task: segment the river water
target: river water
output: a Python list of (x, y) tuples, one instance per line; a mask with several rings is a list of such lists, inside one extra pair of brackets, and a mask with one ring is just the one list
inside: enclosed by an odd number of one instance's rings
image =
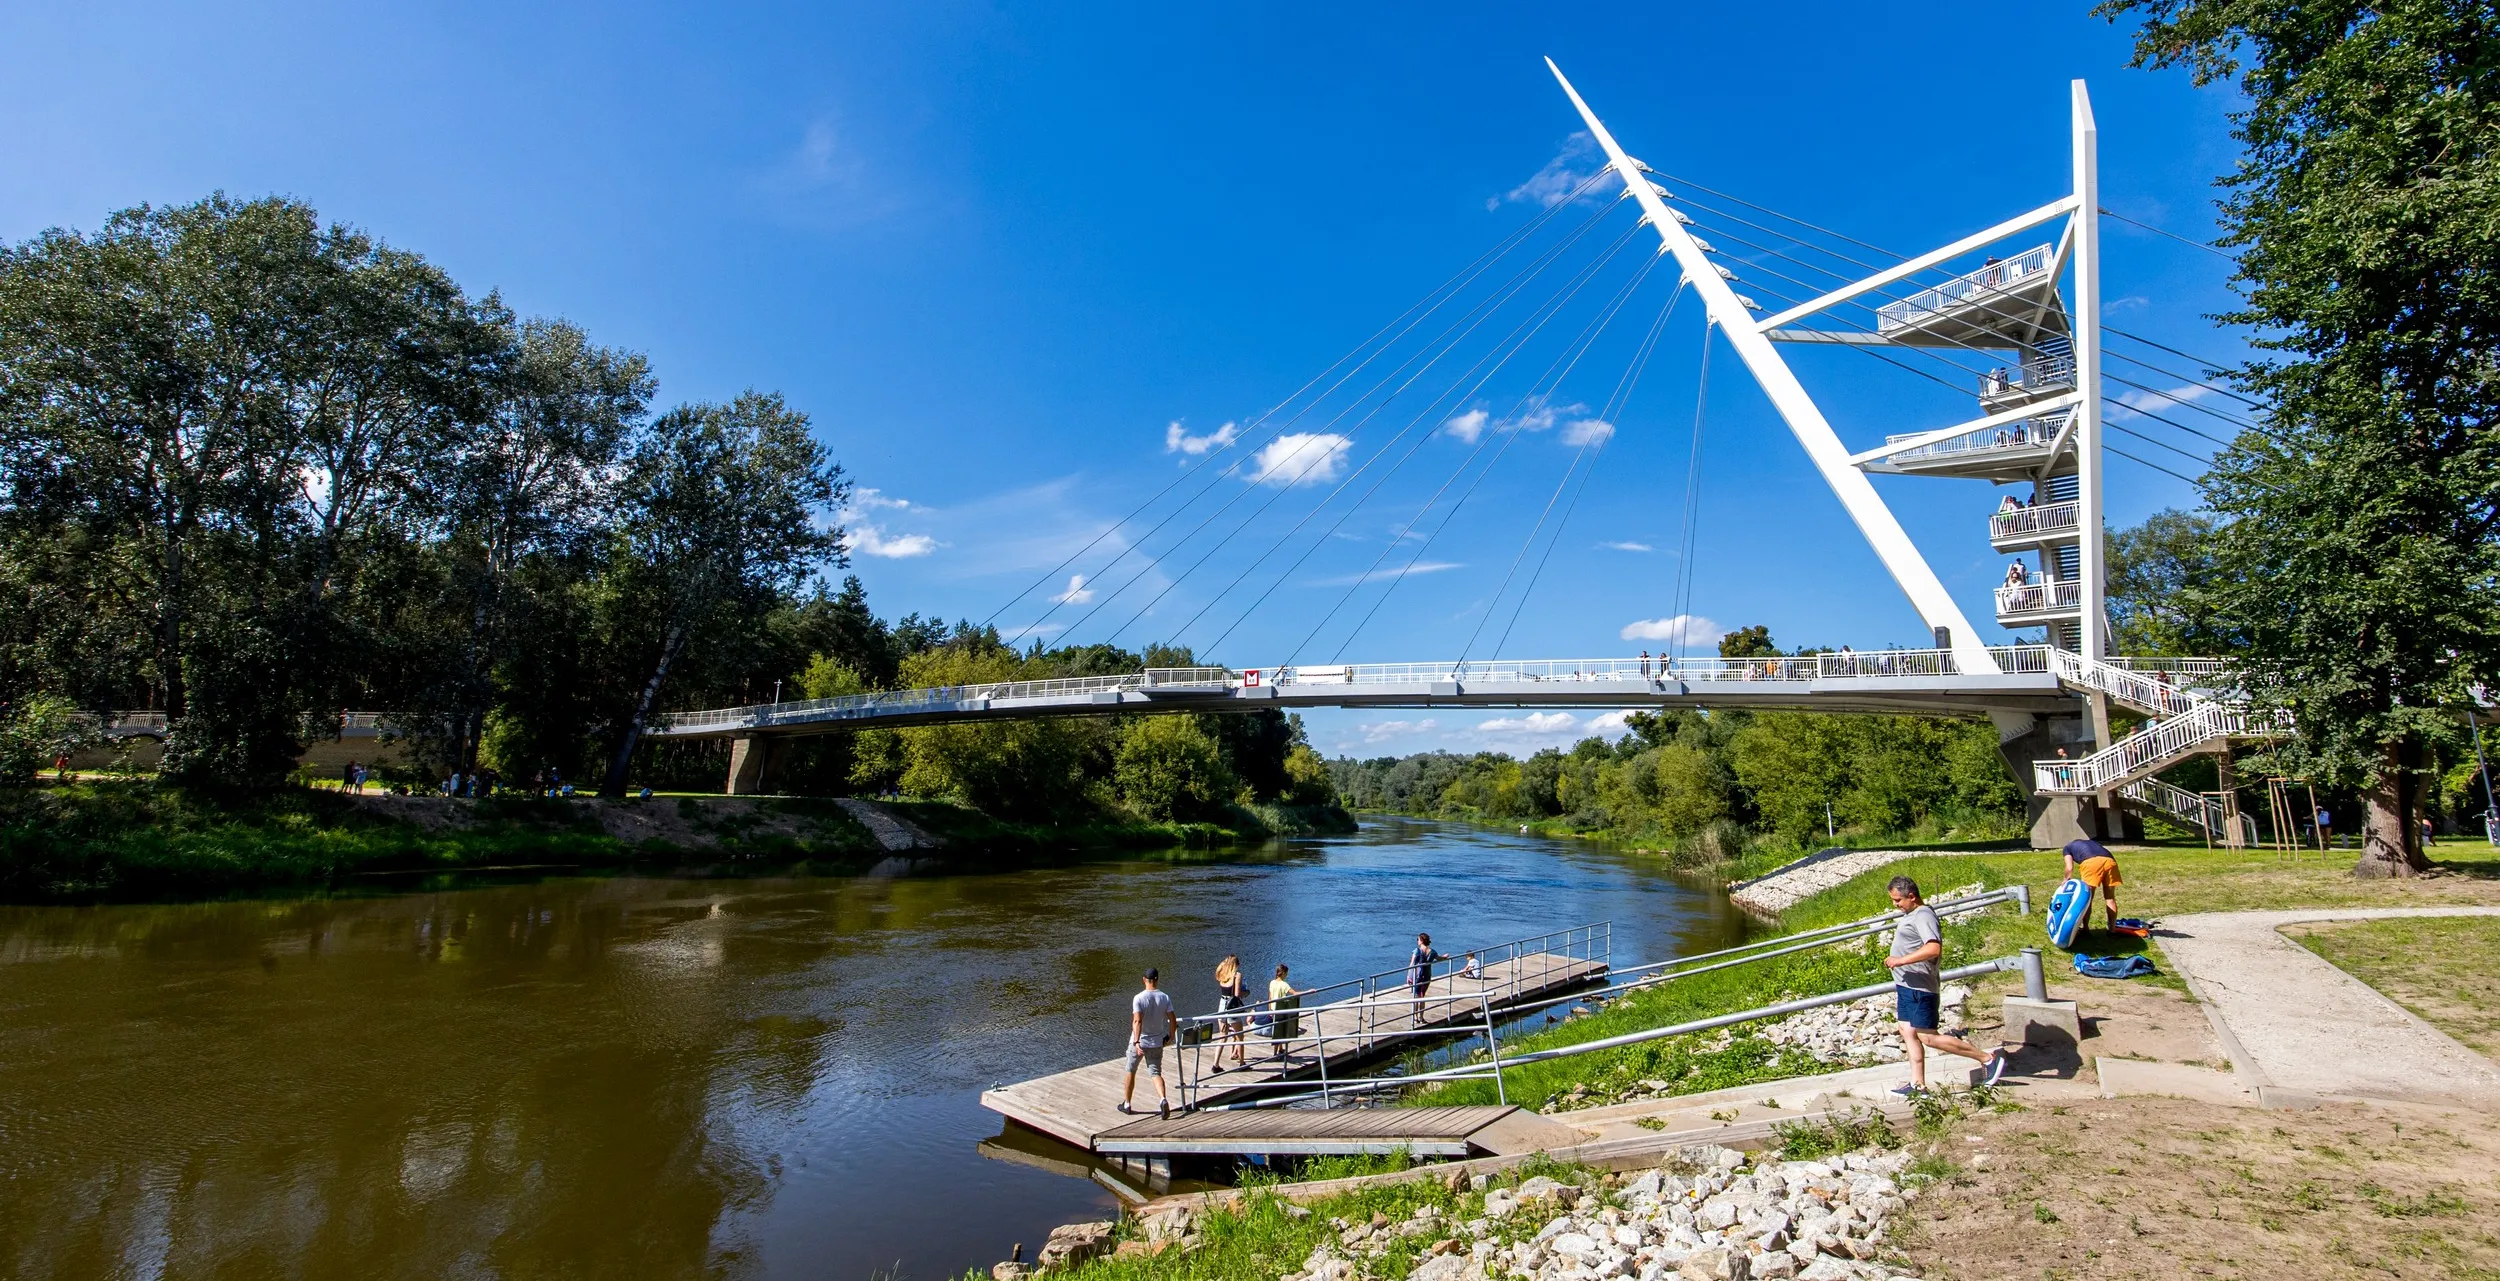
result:
[(1475, 829), (1387, 820), (1346, 838), (1286, 842), (1242, 858), (1092, 862), (995, 874), (764, 880), (573, 878), (361, 897), (81, 908), (0, 908), (0, 1275), (12, 1277), (572, 1277), (945, 1278), (1037, 1246), (1054, 1224), (1112, 1213), (1114, 1196), (1096, 1183), (980, 1153), (1002, 1125), (976, 1101), (987, 1086), (1114, 1056), (1126, 1035), (1126, 1003), (1144, 966), (1161, 966), (1185, 1013), (1212, 1008), (1211, 966), (1232, 950), (1259, 976), (1283, 959), (1305, 985), (1397, 966), (1420, 928), (1448, 950), (1607, 920), (1619, 964), (1723, 945), (1744, 929), (1722, 895), (1675, 881), (1638, 856)]

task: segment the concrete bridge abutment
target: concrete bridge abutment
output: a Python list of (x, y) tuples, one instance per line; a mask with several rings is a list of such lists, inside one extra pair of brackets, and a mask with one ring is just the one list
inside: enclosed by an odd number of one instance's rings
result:
[(728, 795), (751, 795), (770, 791), (777, 785), (790, 751), (790, 738), (781, 735), (744, 734), (733, 739), (726, 789)]
[(2141, 817), (2116, 805), (2098, 803), (2091, 797), (2043, 796), (2036, 793), (2035, 764), (2080, 759), (2095, 750), (2096, 741), (2092, 724), (2084, 714), (2043, 716), (1999, 713), (1991, 715), (1998, 728), (2000, 754), (2026, 798), (2032, 847), (2038, 849), (2060, 849), (2071, 840), (2140, 841), (2144, 837)]

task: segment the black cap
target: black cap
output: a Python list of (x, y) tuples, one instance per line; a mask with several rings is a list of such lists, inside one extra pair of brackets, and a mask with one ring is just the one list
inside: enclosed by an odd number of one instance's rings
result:
[(1143, 978), (1150, 981), (1159, 981), (1159, 969), (1150, 966), (1144, 973)]

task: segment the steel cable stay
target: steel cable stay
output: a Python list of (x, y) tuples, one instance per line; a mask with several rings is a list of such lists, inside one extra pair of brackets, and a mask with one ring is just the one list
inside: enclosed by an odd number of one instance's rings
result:
[[(1470, 309), (1321, 426), (1323, 431), (1333, 432), (1355, 410), (1404, 373), (1406, 379), (1380, 399), (1349, 431), (1357, 431), (1449, 354), (1465, 339), (1573, 246), (1612, 211), (1603, 208)], [(1134, 551), (1147, 559), (1145, 564), (1112, 594), (1067, 630), (1072, 633), (1152, 570), (1161, 558), (1184, 546), (1243, 496), (1238, 491), (1211, 515), (1164, 550), (1148, 556), (1143, 550), (1154, 534), (1170, 524), (1225, 477), (1238, 473), (1239, 462), (1216, 474), (1191, 499), (1167, 515), (1135, 543), (1108, 562), (1100, 572), (1106, 574)], [(1305, 474), (1320, 460), (1314, 458), (1298, 475)]]
[[(1502, 444), (1452, 505), (1449, 511), (1415, 549), (1406, 565), (1390, 578), (1379, 596), (1332, 653), (1329, 662), (1336, 662), (1361, 634), (1402, 583), (1415, 572), (1415, 568), (1444, 531), (1448, 530), (1482, 483), (1498, 466), (1524, 431), (1504, 432)], [(1478, 442), (1476, 448), (1400, 533), (1399, 537), (1385, 546), (1372, 567), (1374, 571), (1423, 518), (1458, 477), (1464, 474), (1475, 458), (1490, 441), (1489, 437)], [(1551, 400), (1593, 344), (1596, 335), (1593, 331), (1542, 394), (1522, 399), (1521, 406), (1513, 408), (1515, 416), (1532, 400), (1541, 408), (1549, 407)], [(1608, 326), (1663, 255), (1654, 255), (1601, 319), (1598, 329)], [(1331, 617), (1366, 584), (1359, 578), (1296, 648), (1296, 652), (1316, 639)], [(1610, 411), (1602, 407), (1598, 419), (1611, 423)], [(1680, 284), (1667, 305), (1671, 310), (1674, 299), (1681, 296), (1684, 286)], [(1466, 656), (1462, 650), (1460, 660), (1462, 667)]]
[[(1392, 348), (1394, 344), (1450, 302), (1486, 270), (1516, 249), (1568, 204), (1587, 192), (1604, 175), (1595, 173), (1564, 200), (1551, 205), (1434, 288), (1400, 314), (1251, 422), (1252, 426), (1233, 441), (1188, 464), (1170, 483), (999, 606), (981, 623), (985, 627), (1036, 589), (1058, 580), (1058, 576), (1119, 529), (1132, 522), (1196, 473), (1238, 445), (1347, 361), (1370, 347), (1374, 351), (1312, 400), (1317, 405)], [(1289, 427), (1308, 410), (1308, 405), (1283, 426)]]
[[(1345, 605), (1368, 583), (1399, 544), (1411, 536), (1415, 528), (1460, 477), (1464, 476), (1498, 435), (1503, 441), (1486, 470), (1497, 464), (1522, 432), (1502, 430), (1499, 422), (1517, 422), (1534, 407), (1541, 410), (1550, 406), (1552, 398), (1626, 303), (1648, 277), (1658, 261), (1658, 255), (1650, 255), (1636, 273), (1565, 348), (1513, 406), (1508, 416), (1498, 422), (1490, 422), (1466, 456), (1456, 465), (1411, 519), (1387, 542), (1364, 573), (1356, 576), (1339, 598), (1301, 640), (1287, 652), (1287, 663), (1298, 661), (1300, 655)], [(1384, 591), (1383, 600), (1403, 577), (1408, 576), (1459, 509), (1454, 505), (1449, 516), (1426, 538)], [(1255, 609), (1298, 568), (1301, 561), (1280, 576), (1251, 608)], [(1303, 555), (1305, 560), (1322, 544), (1316, 544)], [(1341, 644), (1332, 661), (1341, 656), (1345, 647)], [(1481, 471), (1475, 483), (1481, 483)]]
[[(1886, 270), (1891, 264), (1880, 265), (1867, 262), (1780, 232), (1774, 229), (1686, 197), (1679, 200), (1681, 204), (1719, 218), (1745, 225), (1793, 245), (1836, 258), (1866, 272)], [(2203, 387), (2258, 409), (2266, 408), (2263, 404), (2230, 389), (2200, 378), (2157, 366), (2126, 353), (2105, 351), (2105, 355), (2140, 365), (2193, 385)], [(1713, 191), (1697, 183), (1661, 174), (1681, 184), (1800, 224), (1826, 234), (1849, 240), (1876, 253), (1893, 259), (1893, 263), (1907, 261), (1906, 257), (1824, 229), (1744, 200)], [(2210, 368), (2221, 368), (2221, 362), (2198, 356), (2116, 327), (2104, 321), (2102, 327), (2103, 334), (2154, 347)], [(1800, 267), (1832, 276), (1837, 286), (1853, 283), (1853, 278), (1843, 272), (1806, 262), (1776, 250), (1747, 241), (1721, 229), (1720, 233), (1729, 239), (1778, 256)], [(1941, 274), (1946, 281), (1955, 277), (1951, 269), (1940, 265), (1924, 269), (1925, 275)], [(1928, 287), (1913, 276), (1898, 283), (1914, 291)], [(1999, 315), (2005, 314), (1993, 304), (1981, 302), (1966, 304)], [(1850, 305), (1866, 306), (1850, 299)], [(1793, 283), (1804, 284), (1784, 276)]]
[[(2269, 440), (2275, 439), (2266, 428), (2146, 385), (2104, 371), (2102, 378), (2200, 411)], [(2139, 415), (2214, 442), (2226, 449), (2249, 453), (2262, 459), (2265, 455), (2237, 442), (2223, 440), (2114, 396), (2112, 399), (2132, 415)], [(1928, 371), (1910, 366), (1867, 344), (1837, 344), (1962, 394), (1967, 392), (1967, 387)], [(1906, 350), (1922, 355), (1965, 375), (1978, 375), (1979, 371), (1949, 358), (1926, 346), (1909, 346)], [(1965, 304), (1973, 310), (2000, 317), (2006, 313), (1994, 304), (1980, 302)], [(1986, 355), (1986, 349), (1951, 339), (1956, 347)], [(1853, 299), (1838, 305), (1874, 310), (1869, 304)], [(2175, 448), (2141, 433), (2128, 432), (2164, 448)], [(1793, 305), (1794, 301), (1767, 287), (1760, 290)], [(1751, 244), (1730, 235), (1731, 242)], [(2104, 424), (2115, 427), (2115, 423), (2104, 417)], [(1813, 286), (1791, 280), (1805, 289)], [(1785, 280), (1791, 279), (1779, 273), (1771, 272)]]
[(1689, 628), (1689, 604), (1693, 559), (1690, 550), (1695, 539), (1712, 341), (1716, 326), (1705, 323), (1685, 493), (1681, 512), (1677, 579), (1668, 622), (1673, 658), (1682, 659)]
[[(1588, 325), (1584, 326), (1581, 334), (1550, 362), (1546, 371), (1530, 384), (1530, 390), (1519, 398), (1506, 422), (1514, 420), (1530, 406), (1550, 397), (1552, 392), (1568, 374), (1570, 369), (1611, 319), (1614, 313), (1648, 275), (1656, 262), (1653, 255)], [(1310, 558), (1352, 515), (1366, 504), (1379, 487), (1376, 483), (1355, 505), (1343, 512), (1327, 532), (1270, 583), (1252, 603), (1210, 644), (1210, 648), (1216, 647), (1244, 622)], [(1363, 584), (1371, 573), (1376, 572), (1390, 551), (1411, 532), (1432, 503), (1428, 502), (1399, 533), (1390, 540), (1363, 575), (1358, 575), (1338, 601), (1322, 618), (1321, 623), (1300, 643), (1287, 652), (1285, 660), (1289, 666), (1297, 662), (1301, 651), (1325, 624)], [(1480, 436), (1474, 447), (1442, 483), (1434, 496), (1434, 502), (1473, 463), (1494, 435), (1512, 436), (1517, 433), (1503, 433), (1497, 429)], [(1439, 429), (1420, 438), (1410, 450), (1410, 455), (1434, 434)]]
[[(1568, 528), (1579, 502), (1596, 470), (1597, 459), (1611, 439), (1611, 435), (1590, 440), (1582, 448), (1589, 464), (1583, 469), (1542, 556), (1525, 584), (1493, 652), (1496, 660), (1506, 648), (1508, 639), (1550, 560)], [(1653, 325), (1635, 359), (1610, 399), (1611, 407), (1605, 420), (1611, 423), (1620, 418), (1653, 352), (1674, 305), (1672, 300)], [(1575, 458), (1574, 467), (1579, 468), (1579, 460)]]
[[(1496, 372), (1564, 306), (1637, 232), (1637, 226), (1623, 234), (1596, 260), (1580, 269), (1557, 293), (1515, 325), (1512, 331), (1448, 386), (1433, 395), (1406, 426), (1366, 457), (1365, 461), (1317, 502), (1303, 519), (1303, 525), (1356, 481), (1419, 425), (1432, 417), (1437, 406), (1500, 352), (1500, 361), (1461, 396), (1469, 395)], [(1237, 536), (1293, 491), (1308, 476), (1332, 455), (1323, 449), (1282, 486), (1275, 487), (1274, 492), (1234, 528)], [(1222, 550), (1226, 542), (1219, 539), (1179, 575), (1168, 581), (1156, 595), (1110, 634), (1114, 639), (1143, 618), (1156, 604)], [(1187, 542), (1250, 492), (1248, 488), (1238, 493), (1188, 537), (1165, 551), (1164, 556)], [(1367, 425), (1385, 403), (1355, 425), (1355, 432)], [(1142, 570), (1120, 589), (1133, 585), (1147, 571)]]

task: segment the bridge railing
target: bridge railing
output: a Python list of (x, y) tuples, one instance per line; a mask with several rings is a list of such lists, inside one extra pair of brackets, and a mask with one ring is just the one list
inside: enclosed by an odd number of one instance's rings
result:
[[(1619, 657), (1574, 659), (1388, 664), (1354, 664), (1274, 669), (1270, 680), (1279, 687), (1461, 683), (1686, 682), (1806, 682), (1849, 677), (1916, 677), (1957, 675), (1959, 670), (1952, 651), (1941, 649), (1893, 649), (1862, 652), (1843, 651), (1797, 656), (1655, 658)], [(2050, 671), (2050, 646), (1990, 646), (1989, 653), (2006, 673), (2041, 674)]]
[(2079, 501), (2069, 500), (2007, 510), (1992, 514), (1990, 518), (1990, 533), (1993, 541), (2003, 541), (2025, 536), (2069, 532), (2079, 528)]
[(999, 682), (878, 692), (662, 715), (654, 719), (653, 731), (664, 733), (730, 727), (765, 728), (778, 723), (803, 722), (950, 706), (973, 701), (1070, 697), (1095, 693), (1161, 689), (1225, 690), (1239, 683), (1231, 670), (1219, 667), (1151, 668), (1142, 672), (1088, 677)]
[(1877, 307), (1878, 330), (1883, 332), (1905, 327), (1998, 293), (2036, 283), (2050, 268), (2050, 246), (2043, 244), (2004, 260), (1986, 265), (1934, 287)]

